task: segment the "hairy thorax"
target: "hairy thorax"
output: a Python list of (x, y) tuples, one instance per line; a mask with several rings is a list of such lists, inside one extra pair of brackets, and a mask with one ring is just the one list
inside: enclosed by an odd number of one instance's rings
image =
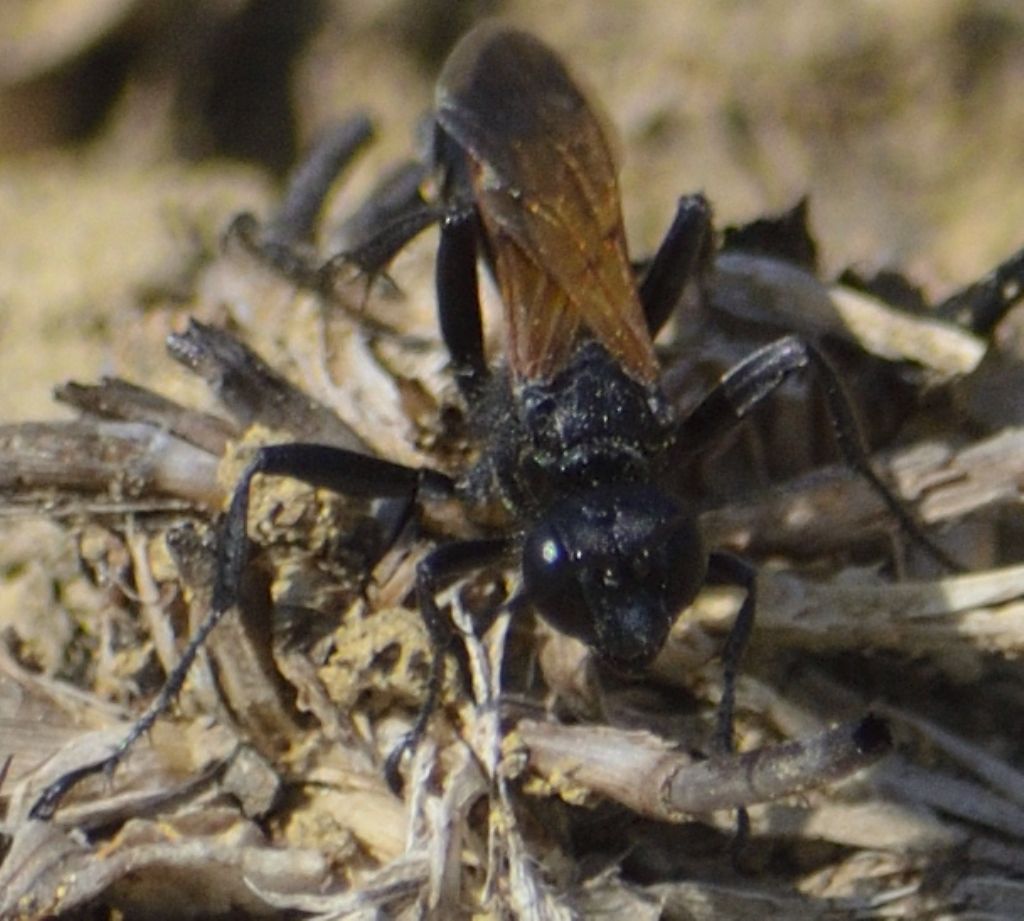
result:
[(496, 375), (497, 382), (475, 411), (471, 423), (480, 430), (485, 449), (462, 485), (467, 497), (479, 507), (501, 506), (508, 517), (528, 524), (556, 498), (602, 485), (658, 480), (657, 462), (669, 444), (673, 416), (659, 388), (641, 384), (626, 374), (600, 344), (588, 340), (575, 350), (567, 365), (550, 381), (511, 382), (507, 375)]

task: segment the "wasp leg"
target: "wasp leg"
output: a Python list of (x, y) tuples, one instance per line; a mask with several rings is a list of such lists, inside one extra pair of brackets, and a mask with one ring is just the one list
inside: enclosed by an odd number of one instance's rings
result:
[(742, 558), (726, 552), (714, 552), (709, 555), (706, 583), (712, 585), (732, 585), (745, 590), (745, 598), (735, 619), (722, 653), (723, 671), (723, 689), (716, 722), (715, 745), (718, 754), (731, 754), (734, 750), (734, 726), (735, 686), (740, 664), (751, 634), (756, 614), (756, 570), (752, 564)]
[(451, 646), (453, 631), (450, 621), (441, 611), (436, 600), (436, 594), (446, 584), (463, 575), (496, 562), (509, 555), (516, 545), (515, 538), (459, 541), (440, 546), (421, 560), (417, 567), (416, 578), (418, 604), (430, 639), (432, 653), (426, 697), (412, 727), (386, 759), (384, 776), (392, 790), (398, 794), (403, 784), (398, 770), (404, 754), (414, 752), (424, 735), (430, 719), (438, 705), (443, 682), (445, 657)]
[(428, 167), (416, 161), (407, 161), (397, 166), (379, 183), (353, 215), (345, 220), (332, 238), (340, 248), (340, 254), (327, 262), (321, 270), (326, 281), (341, 266), (354, 266), (371, 281), (382, 275), (400, 250), (425, 229), (440, 219), (443, 213), (441, 206), (426, 200), (422, 192), (422, 184), (429, 174)]
[(264, 447), (259, 450), (236, 486), (220, 537), (216, 578), (213, 599), (214, 608), (228, 609), (238, 600), (238, 589), (248, 554), (247, 522), (250, 485), (256, 475), (283, 476), (354, 498), (408, 499), (412, 501), (420, 497), (446, 498), (454, 493), (454, 483), (448, 476), (427, 468), (412, 468), (332, 446), (309, 443), (291, 443)]
[(302, 245), (309, 243), (324, 202), (334, 181), (372, 136), (372, 127), (368, 118), (362, 113), (328, 129), (320, 136), (289, 178), (286, 192), (275, 214), (262, 225), (250, 214), (242, 214), (235, 218), (225, 235), (228, 241), (236, 240), (250, 252), (284, 276), (305, 287), (315, 286), (318, 279), (318, 271), (312, 260), (312, 253), (302, 253)]
[(353, 160), (359, 151), (372, 139), (373, 127), (366, 114), (358, 114), (324, 131), (315, 141), (312, 147), (289, 177), (285, 194), (275, 214), (266, 223), (263, 236), (266, 241), (288, 245), (310, 239), (324, 203), (332, 185), (340, 174)]
[[(734, 585), (744, 590), (745, 597), (735, 618), (722, 653), (723, 677), (722, 693), (717, 715), (714, 742), (717, 755), (732, 755), (735, 749), (734, 729), (735, 687), (740, 664), (751, 635), (756, 614), (756, 569), (747, 561), (735, 555), (723, 552), (714, 552), (709, 555), (706, 582), (713, 585)], [(745, 808), (737, 808), (737, 826), (733, 849), (736, 854), (742, 847), (749, 832), (749, 818)]]
[(873, 470), (854, 409), (837, 372), (820, 349), (797, 336), (788, 335), (759, 349), (727, 373), (717, 385), (679, 426), (675, 434), (677, 451), (686, 452), (707, 446), (731, 430), (791, 375), (809, 368), (813, 371), (822, 390), (837, 444), (847, 464), (867, 481), (908, 536), (943, 567), (951, 571), (962, 571), (962, 567), (925, 534), (921, 526), (900, 500)]
[(465, 399), (470, 403), (479, 395), (489, 376), (485, 358), (477, 269), (477, 238), (479, 230), (475, 213), (471, 211), (450, 213), (442, 223), (440, 243), (436, 263), (436, 282), (440, 330), (449, 354), (457, 383)]
[(698, 277), (710, 264), (713, 243), (710, 205), (702, 194), (695, 194), (680, 197), (672, 224), (645, 273), (640, 288), (640, 296), (651, 337), (656, 336), (672, 314), (688, 282)]
[(1024, 298), (1024, 248), (1022, 248), (978, 281), (955, 293), (936, 307), (935, 312), (938, 316), (950, 320), (980, 336), (988, 336), (1009, 310)]
[(444, 474), (428, 469), (410, 468), (340, 448), (318, 444), (292, 443), (261, 448), (237, 484), (220, 535), (211, 611), (192, 637), (158, 695), (107, 758), (67, 773), (48, 786), (33, 805), (29, 815), (43, 820), (52, 817), (64, 796), (82, 779), (96, 773), (113, 770), (132, 745), (147, 732), (178, 695), (192, 664), (207, 637), (229, 611), (238, 603), (248, 552), (247, 523), (250, 487), (255, 475), (284, 476), (350, 496), (366, 498), (407, 498), (411, 502), (420, 497), (448, 497), (454, 490), (454, 482)]

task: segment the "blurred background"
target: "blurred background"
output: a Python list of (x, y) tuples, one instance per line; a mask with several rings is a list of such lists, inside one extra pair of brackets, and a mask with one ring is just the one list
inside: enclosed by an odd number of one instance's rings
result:
[(188, 310), (193, 281), (232, 215), (243, 208), (264, 214), (290, 164), (321, 125), (359, 109), (373, 115), (380, 135), (344, 186), (353, 202), (390, 163), (413, 152), (416, 125), (430, 106), (433, 81), (452, 42), (478, 17), (500, 14), (539, 34), (561, 51), (600, 102), (619, 134), (625, 214), (633, 250), (639, 256), (655, 247), (681, 192), (704, 190), (723, 224), (786, 208), (806, 192), (826, 268), (899, 266), (937, 297), (981, 274), (1024, 242), (1024, 6), (1014, 0), (852, 0), (827, 4), (806, 0), (628, 0), (475, 0), (3, 0), (0, 17), (0, 420), (52, 417), (51, 387), (61, 380), (118, 372), (150, 382), (167, 324)]

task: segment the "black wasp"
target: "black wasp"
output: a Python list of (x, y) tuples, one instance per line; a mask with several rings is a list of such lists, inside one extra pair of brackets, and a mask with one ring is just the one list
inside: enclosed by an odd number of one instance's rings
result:
[[(299, 442), (260, 448), (236, 487), (221, 532), (212, 612), (159, 697), (109, 760), (67, 775), (46, 791), (33, 809), (36, 816), (50, 815), (64, 792), (85, 774), (113, 765), (178, 691), (197, 647), (236, 600), (248, 553), (247, 521), (250, 485), (256, 475), (289, 477), (352, 496), (420, 500), (460, 498), (472, 511), (500, 511), (505, 523), (498, 534), (439, 545), (418, 564), (416, 579), (418, 603), (436, 648), (428, 698), (403, 750), (418, 740), (437, 701), (450, 629), (434, 597), (443, 585), (470, 571), (518, 554), (523, 580), (519, 603), (530, 603), (552, 626), (587, 643), (602, 661), (620, 672), (639, 673), (657, 656), (680, 612), (707, 583), (737, 584), (747, 592), (723, 653), (725, 677), (717, 736), (722, 750), (731, 750), (733, 691), (736, 669), (755, 616), (754, 571), (748, 562), (705, 547), (693, 512), (677, 494), (674, 475), (685, 460), (733, 428), (790, 375), (809, 367), (822, 385), (839, 447), (847, 461), (871, 483), (906, 532), (949, 565), (872, 469), (838, 376), (818, 347), (790, 335), (761, 348), (728, 373), (692, 412), (680, 419), (659, 387), (659, 364), (653, 341), (689, 283), (698, 282), (712, 255), (710, 208), (701, 196), (683, 197), (666, 237), (639, 281), (628, 256), (613, 157), (599, 121), (559, 57), (533, 36), (493, 22), (476, 28), (460, 41), (445, 65), (437, 86), (434, 149), (443, 191), (430, 214), (442, 224), (436, 276), (440, 329), (458, 385), (481, 437), (479, 460), (462, 476), (412, 468), (332, 446)], [(496, 370), (485, 359), (477, 275), (480, 260), (495, 278), (504, 307), (505, 364)], [(387, 233), (365, 250), (392, 253), (396, 240)], [(427, 222), (410, 219), (396, 242), (401, 245)], [(394, 780), (398, 757), (392, 756), (388, 775)]]

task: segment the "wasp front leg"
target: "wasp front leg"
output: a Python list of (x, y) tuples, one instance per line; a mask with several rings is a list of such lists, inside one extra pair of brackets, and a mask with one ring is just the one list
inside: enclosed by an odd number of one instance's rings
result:
[(670, 317), (688, 283), (698, 278), (710, 265), (713, 243), (711, 206), (702, 194), (692, 194), (680, 197), (672, 224), (645, 272), (640, 287), (640, 297), (651, 338), (655, 337)]
[(113, 770), (136, 741), (147, 732), (176, 698), (196, 657), (210, 633), (239, 602), (243, 578), (249, 555), (248, 514), (251, 485), (256, 476), (282, 476), (357, 498), (407, 499), (410, 505), (420, 498), (444, 498), (453, 494), (455, 484), (449, 477), (428, 468), (418, 469), (392, 463), (344, 449), (320, 444), (293, 443), (262, 447), (257, 453), (236, 486), (220, 532), (211, 611), (190, 640), (158, 695), (107, 757), (63, 775), (45, 789), (30, 810), (33, 818), (48, 819), (53, 815), (65, 795), (83, 779), (96, 773)]
[(438, 547), (421, 560), (417, 567), (416, 578), (417, 600), (430, 640), (432, 655), (428, 680), (427, 693), (413, 726), (387, 758), (385, 766), (385, 778), (393, 791), (398, 792), (402, 785), (399, 770), (401, 760), (406, 752), (413, 753), (424, 735), (430, 719), (439, 704), (444, 675), (444, 662), (453, 638), (452, 624), (437, 605), (436, 594), (447, 584), (462, 576), (508, 557), (518, 545), (516, 538), (497, 538), (453, 542)]
[(978, 281), (967, 286), (949, 297), (935, 308), (935, 314), (981, 336), (989, 336), (1005, 315), (1024, 298), (1024, 248), (1022, 248), (992, 270)]
[(963, 568), (929, 537), (914, 516), (877, 474), (870, 461), (867, 446), (851, 402), (836, 371), (824, 353), (817, 347), (795, 335), (788, 335), (759, 349), (725, 375), (719, 383), (678, 426), (675, 435), (676, 452), (682, 455), (708, 447), (731, 431), (793, 374), (807, 370), (813, 373), (823, 395), (837, 445), (846, 463), (869, 484), (907, 535), (942, 567), (955, 573)]

